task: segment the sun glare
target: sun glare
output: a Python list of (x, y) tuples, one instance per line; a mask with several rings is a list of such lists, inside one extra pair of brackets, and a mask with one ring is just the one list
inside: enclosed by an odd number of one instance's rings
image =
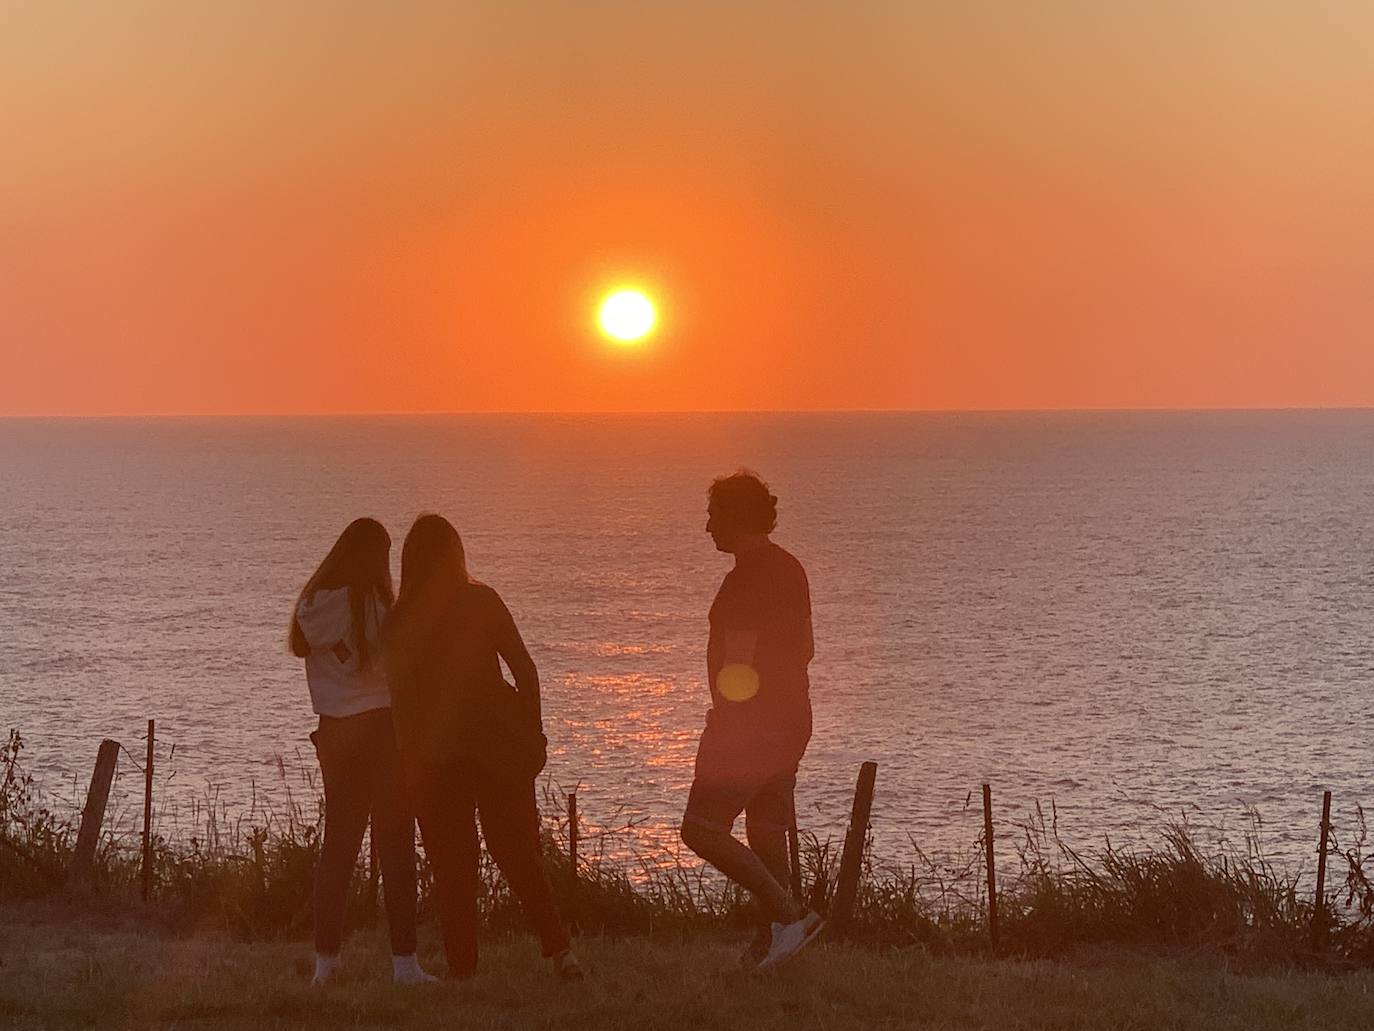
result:
[(653, 302), (641, 291), (630, 289), (614, 291), (604, 299), (599, 310), (598, 321), (602, 330), (608, 337), (623, 343), (633, 343), (643, 340), (653, 329), (657, 320), (657, 313)]

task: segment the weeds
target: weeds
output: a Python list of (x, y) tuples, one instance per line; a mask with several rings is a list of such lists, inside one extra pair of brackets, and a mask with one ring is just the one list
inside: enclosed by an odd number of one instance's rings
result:
[[(1321, 921), (1327, 955), (1353, 963), (1374, 964), (1374, 886), (1366, 872), (1368, 844), (1363, 812), (1348, 846), (1331, 840), (1331, 886), (1319, 915), (1312, 893), (1264, 859), (1255, 814), (1243, 847), (1204, 848), (1186, 819), (1165, 824), (1157, 851), (1125, 850), (1110, 844), (1084, 853), (1061, 840), (1053, 808), (1048, 818), (1037, 806), (1010, 861), (999, 872), (999, 916), (1003, 948), (1019, 955), (1048, 956), (1085, 944), (1206, 947), (1264, 962), (1300, 962), (1311, 955), (1313, 919)], [(277, 763), (285, 805), (273, 810), (255, 792), (247, 814), (233, 815), (212, 790), (191, 810), (191, 826), (153, 837), (154, 917), (184, 927), (213, 928), (249, 938), (304, 937), (310, 933), (312, 877), (320, 846), (323, 808), (312, 767), (296, 756), (307, 803), (298, 802), (286, 762)], [(563, 795), (546, 783), (544, 841), (547, 869), (566, 918), (585, 934), (670, 934), (710, 928), (748, 928), (756, 918), (747, 896), (680, 852), (646, 851), (632, 819), (584, 835), (575, 879), (569, 865)], [(919, 947), (946, 953), (983, 951), (987, 946), (986, 899), (981, 838), (959, 856), (932, 858), (913, 841), (903, 864), (867, 858), (849, 937), (876, 947)], [(74, 803), (60, 812), (47, 805), (21, 761), (23, 739), (13, 731), (0, 750), (0, 901), (61, 896), (76, 837)], [(138, 898), (140, 853), (134, 835), (105, 831), (97, 851), (94, 888), (114, 904), (133, 906)], [(839, 855), (833, 841), (804, 834), (800, 843), (803, 887), (813, 905), (824, 910), (833, 890)], [(492, 865), (483, 857), (480, 906), (485, 927), (496, 934), (524, 927), (523, 916)], [(354, 925), (377, 920), (377, 879), (365, 850), (351, 889), (350, 920)], [(431, 873), (420, 853), (421, 911), (428, 910)]]

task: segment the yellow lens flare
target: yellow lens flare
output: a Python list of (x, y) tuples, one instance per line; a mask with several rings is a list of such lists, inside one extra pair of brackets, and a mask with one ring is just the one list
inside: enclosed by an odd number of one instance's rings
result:
[(643, 340), (654, 328), (657, 322), (657, 314), (654, 304), (645, 293), (632, 289), (622, 289), (612, 293), (603, 300), (598, 313), (598, 321), (602, 332), (612, 339), (624, 343), (633, 343)]
[(759, 688), (759, 678), (755, 668), (745, 664), (731, 664), (723, 667), (717, 676), (716, 682), (717, 690), (724, 699), (734, 702), (743, 702), (755, 697)]

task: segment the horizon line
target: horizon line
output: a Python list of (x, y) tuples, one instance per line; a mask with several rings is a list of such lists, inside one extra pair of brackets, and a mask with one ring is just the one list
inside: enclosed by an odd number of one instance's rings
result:
[(1365, 404), (1305, 405), (1165, 406), (998, 408), (790, 408), (756, 409), (443, 409), (420, 411), (371, 410), (335, 411), (156, 412), (36, 413), (0, 413), (0, 421), (196, 420), (467, 417), (472, 416), (652, 416), (675, 415), (835, 415), (858, 414), (895, 415), (986, 414), (1157, 414), (1275, 412), (1354, 412), (1374, 410), (1374, 403)]

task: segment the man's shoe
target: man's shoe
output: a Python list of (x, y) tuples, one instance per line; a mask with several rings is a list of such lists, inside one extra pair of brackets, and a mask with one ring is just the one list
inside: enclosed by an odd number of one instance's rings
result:
[(771, 928), (766, 925), (759, 928), (740, 957), (740, 965), (742, 969), (749, 970), (756, 969), (767, 955), (771, 948), (772, 938)]
[(820, 932), (825, 924), (823, 920), (815, 911), (808, 911), (801, 919), (786, 925), (774, 923), (771, 929), (771, 944), (768, 952), (758, 964), (759, 969), (771, 967), (783, 962), (793, 956), (813, 940)]

